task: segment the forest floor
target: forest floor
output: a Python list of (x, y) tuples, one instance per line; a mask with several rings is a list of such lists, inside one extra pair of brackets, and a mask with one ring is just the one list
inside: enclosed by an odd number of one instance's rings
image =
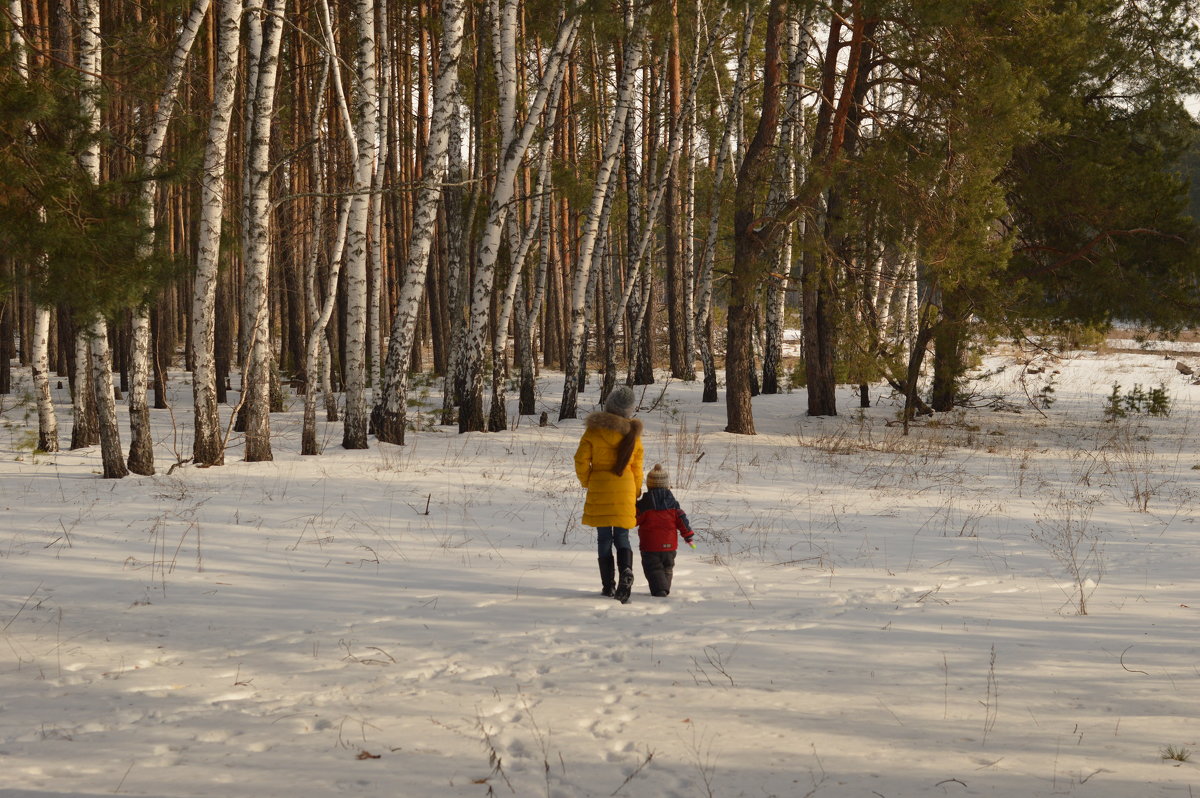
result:
[[(662, 462), (697, 532), (698, 550), (681, 550), (671, 597), (651, 598), (640, 573), (627, 606), (599, 596), (593, 531), (578, 524), (583, 496), (571, 467), (582, 420), (540, 426), (523, 416), (505, 433), (464, 435), (432, 423), (442, 400), (435, 386), (413, 390), (427, 411), (406, 445), (343, 451), (339, 424), (325, 424), (322, 456), (300, 457), (300, 402), (272, 418), (274, 462), (243, 463), (236, 435), (223, 467), (168, 469), (191, 445), (187, 374), (174, 374), (175, 411), (153, 411), (159, 475), (101, 480), (98, 449), (38, 455), (28, 376), (0, 407), (0, 798), (56, 798), (105, 795), (327, 798), (331, 796), (638, 796), (647, 798), (1004, 796), (1191, 797), (1200, 779), (1200, 444), (1200, 390), (1162, 352), (1008, 352), (987, 357), (971, 387), (974, 407), (916, 423), (906, 437), (895, 422), (899, 402), (884, 394), (863, 411), (847, 389), (838, 418), (806, 418), (802, 391), (754, 399), (756, 437), (726, 434), (723, 405), (701, 404), (701, 385), (663, 379), (639, 392), (648, 466)], [(1148, 415), (1133, 386), (1169, 395), (1170, 416)], [(555, 419), (561, 375), (546, 374), (538, 407)], [(1131, 405), (1123, 419), (1106, 416), (1114, 384)], [(594, 408), (598, 386), (593, 378), (579, 404)], [(69, 432), (69, 401), (58, 391), (60, 418)]]

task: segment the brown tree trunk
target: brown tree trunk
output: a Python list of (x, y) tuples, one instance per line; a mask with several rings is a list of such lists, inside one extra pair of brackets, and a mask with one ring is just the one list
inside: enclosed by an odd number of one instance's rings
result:
[[(15, 338), (14, 311), (13, 306), (16, 296), (15, 292), (0, 301), (0, 394), (6, 395), (12, 393), (11, 359), (15, 354)], [(15, 267), (6, 259), (0, 262), (0, 278), (0, 283), (12, 284), (12, 278), (15, 273)]]
[(801, 279), (803, 344), (807, 389), (807, 415), (812, 416), (837, 416), (836, 404), (835, 348), (835, 304), (833, 298), (834, 286), (829, 261), (822, 252), (809, 250), (804, 259), (804, 272)]
[(963, 299), (952, 291), (943, 291), (939, 318), (932, 335), (933, 349), (933, 374), (930, 405), (935, 412), (947, 412), (953, 409), (958, 397), (958, 382), (964, 370), (963, 346), (966, 331), (964, 305)]
[(734, 200), (734, 260), (730, 278), (727, 318), (726, 373), (727, 432), (756, 435), (751, 404), (752, 385), (754, 319), (759, 285), (767, 267), (764, 256), (770, 241), (761, 238), (757, 222), (760, 213), (755, 201), (771, 178), (771, 149), (776, 137), (781, 103), (781, 64), (780, 51), (787, 3), (783, 0), (771, 0), (764, 43), (763, 94), (761, 113), (755, 134), (747, 148), (738, 172), (737, 188)]

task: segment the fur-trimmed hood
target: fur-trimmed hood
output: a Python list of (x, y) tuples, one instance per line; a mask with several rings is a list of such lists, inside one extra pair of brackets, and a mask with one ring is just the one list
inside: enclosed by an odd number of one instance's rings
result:
[(613, 431), (624, 437), (633, 431), (635, 437), (640, 436), (643, 430), (643, 425), (641, 421), (636, 419), (631, 419), (605, 411), (597, 411), (588, 415), (585, 421), (586, 428), (598, 430), (605, 429)]
[[(629, 463), (635, 448), (643, 430), (643, 423), (636, 419), (629, 419), (622, 416), (605, 411), (599, 411), (589, 415), (586, 420), (587, 429), (593, 431), (609, 430), (621, 435), (621, 439), (616, 448), (616, 461), (611, 472), (617, 475), (622, 474)], [(638, 475), (639, 489), (642, 476), (640, 471)]]

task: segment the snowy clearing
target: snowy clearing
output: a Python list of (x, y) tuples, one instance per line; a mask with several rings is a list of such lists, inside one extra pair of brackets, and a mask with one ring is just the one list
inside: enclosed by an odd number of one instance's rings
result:
[[(628, 606), (600, 597), (592, 530), (577, 524), (582, 498), (570, 464), (583, 421), (540, 427), (528, 416), (506, 434), (462, 434), (437, 426), (410, 436), (408, 446), (342, 451), (339, 425), (328, 425), (325, 455), (299, 457), (300, 403), (273, 419), (275, 462), (244, 464), (235, 439), (223, 468), (166, 470), (190, 441), (187, 375), (175, 375), (176, 415), (154, 410), (159, 476), (100, 480), (98, 448), (45, 456), (29, 451), (38, 420), (25, 390), (0, 399), (0, 796), (546, 796), (1096, 796), (1191, 796), (1199, 762), (1163, 758), (1200, 747), (1200, 598), (1197, 594), (1200, 392), (1161, 355), (1076, 353), (1027, 374), (1017, 358), (992, 357), (978, 400), (1006, 400), (921, 423), (903, 437), (890, 398), (863, 412), (846, 392), (839, 418), (804, 418), (803, 392), (755, 398), (756, 437), (726, 435), (723, 405), (701, 405), (698, 383), (639, 388), (648, 464), (663, 462), (698, 534), (698, 551), (681, 550), (671, 597), (651, 599), (640, 574)], [(1112, 384), (1166, 387), (1174, 403), (1171, 416), (1103, 420)], [(554, 418), (561, 377), (545, 376), (543, 405)], [(598, 381), (591, 380), (580, 407), (594, 407)], [(1026, 398), (1049, 395), (1054, 403), (1039, 412)], [(65, 438), (70, 403), (57, 393)]]

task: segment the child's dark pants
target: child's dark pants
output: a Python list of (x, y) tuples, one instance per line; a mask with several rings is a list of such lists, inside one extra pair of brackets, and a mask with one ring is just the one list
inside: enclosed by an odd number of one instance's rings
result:
[(647, 552), (643, 551), (641, 555), (643, 569), (652, 596), (663, 597), (668, 595), (671, 587), (676, 551)]

